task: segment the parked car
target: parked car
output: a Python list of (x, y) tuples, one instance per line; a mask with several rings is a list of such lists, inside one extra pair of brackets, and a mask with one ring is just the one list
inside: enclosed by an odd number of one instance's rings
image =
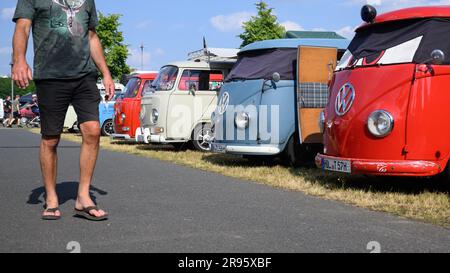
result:
[(330, 101), (324, 113), (321, 123), (324, 129), (324, 151), (315, 158), (317, 166), (328, 171), (344, 173), (386, 176), (434, 176), (442, 173), (449, 176), (450, 138), (450, 131), (445, 124), (446, 117), (450, 115), (450, 95), (448, 88), (450, 84), (450, 40), (445, 38), (450, 29), (450, 6), (412, 8), (399, 10), (376, 16), (375, 7), (364, 6), (362, 12), (364, 24), (356, 30), (356, 35), (336, 70), (331, 89)]
[[(220, 93), (218, 106), (212, 117), (214, 134), (214, 139), (212, 145), (212, 152), (240, 155), (253, 159), (270, 158), (286, 155), (292, 164), (296, 164), (310, 150), (317, 150), (321, 145), (322, 141), (317, 120), (321, 110), (325, 107), (328, 97), (328, 81), (332, 76), (338, 53), (341, 57), (348, 45), (348, 39), (282, 39), (257, 42), (244, 47), (239, 53), (239, 59), (231, 72), (226, 79)], [(311, 163), (316, 153), (310, 153)], [(303, 154), (297, 154), (298, 150), (303, 150)], [(296, 123), (300, 119), (300, 126)], [(318, 77), (318, 72), (323, 73)]]
[[(104, 136), (108, 136), (112, 135), (115, 131), (114, 130), (113, 122), (114, 114), (114, 106), (117, 100), (121, 98), (123, 94), (119, 88), (113, 99), (107, 102), (106, 102), (102, 96), (102, 100), (99, 105), (99, 117), (101, 129), (101, 134)], [(79, 131), (77, 116), (74, 107), (70, 105), (66, 114), (64, 124), (64, 128), (68, 130), (68, 132), (75, 133)]]
[(142, 100), (141, 113), (141, 128), (137, 133), (136, 139), (138, 142), (172, 144), (178, 149), (187, 148), (190, 143), (195, 149), (207, 152), (210, 148), (209, 142), (212, 136), (211, 131), (211, 114), (214, 110), (217, 103), (217, 96), (223, 81), (235, 62), (237, 50), (221, 49), (211, 49), (208, 53), (214, 52), (213, 56), (203, 56), (201, 51), (191, 54), (192, 58), (188, 61), (172, 63), (162, 67), (157, 78), (150, 87), (151, 91), (146, 93)]
[(114, 125), (115, 133), (111, 135), (115, 139), (133, 141), (135, 142), (136, 132), (140, 126), (140, 120), (139, 115), (140, 111), (141, 99), (145, 93), (149, 90), (150, 85), (157, 76), (157, 72), (148, 71), (148, 72), (133, 73), (129, 79), (123, 95), (116, 103), (114, 113)]

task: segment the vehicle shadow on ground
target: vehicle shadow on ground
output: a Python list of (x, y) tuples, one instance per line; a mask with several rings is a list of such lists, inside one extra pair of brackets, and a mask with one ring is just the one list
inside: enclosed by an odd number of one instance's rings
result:
[[(77, 197), (78, 188), (79, 182), (63, 182), (58, 184), (56, 188), (57, 193), (59, 198), (60, 205), (63, 205), (69, 201), (76, 201)], [(45, 204), (45, 187), (40, 187), (33, 190), (32, 191), (28, 198), (27, 204), (34, 205)], [(97, 195), (105, 196), (109, 193), (96, 187), (92, 186), (90, 188), (90, 196), (94, 203), (96, 203)]]
[(292, 174), (303, 176), (306, 181), (314, 184), (318, 184), (329, 189), (342, 189), (361, 190), (359, 191), (378, 193), (398, 193), (412, 195), (420, 194), (425, 192), (438, 193), (444, 193), (450, 195), (450, 182), (440, 177), (429, 178), (417, 177), (385, 177), (377, 176), (355, 175), (342, 175), (330, 174), (318, 169), (292, 168), (290, 170)]
[(358, 175), (353, 176), (332, 174), (323, 172), (322, 170), (318, 169), (311, 163), (306, 167), (300, 167), (296, 168), (287, 166), (287, 164), (281, 160), (277, 159), (273, 160), (252, 160), (228, 155), (212, 154), (205, 154), (202, 159), (211, 164), (226, 167), (239, 167), (250, 168), (271, 167), (280, 166), (288, 168), (291, 174), (303, 177), (306, 182), (324, 187), (331, 190), (340, 189), (360, 190), (366, 192), (392, 193), (415, 194), (419, 194), (425, 192), (447, 193), (450, 198), (450, 182), (438, 177), (434, 178), (402, 177), (382, 177)]
[(143, 144), (139, 144), (131, 142), (121, 141), (114, 141), (110, 143), (114, 145), (128, 146), (132, 147), (130, 146), (136, 147), (136, 149), (143, 151), (153, 151), (174, 152), (183, 152), (189, 150), (189, 145), (186, 143), (185, 145), (181, 145), (178, 149), (173, 146), (174, 145), (168, 144), (149, 144), (147, 145)]

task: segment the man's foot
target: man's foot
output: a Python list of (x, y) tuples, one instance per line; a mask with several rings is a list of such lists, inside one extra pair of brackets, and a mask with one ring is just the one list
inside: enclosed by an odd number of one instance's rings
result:
[(75, 210), (78, 211), (87, 211), (88, 214), (96, 218), (104, 218), (108, 216), (106, 212), (102, 210), (97, 208), (95, 204), (92, 200), (93, 199), (89, 198), (78, 197), (78, 198), (75, 205)]
[(61, 217), (61, 212), (58, 206), (58, 202), (50, 202), (52, 203), (47, 203), (44, 207), (44, 211), (42, 215), (42, 219), (45, 220), (59, 220)]

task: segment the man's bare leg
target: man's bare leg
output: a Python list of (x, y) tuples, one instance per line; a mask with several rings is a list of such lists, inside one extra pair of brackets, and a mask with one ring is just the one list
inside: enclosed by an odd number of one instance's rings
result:
[[(43, 136), (41, 141), (40, 150), (40, 158), (41, 170), (44, 182), (46, 193), (46, 204), (48, 208), (55, 208), (59, 207), (58, 197), (56, 190), (57, 168), (57, 148), (60, 140), (60, 136), (51, 137), (47, 137)], [(54, 213), (50, 212), (44, 212), (42, 216), (61, 216), (60, 210)]]
[[(83, 139), (81, 148), (80, 161), (80, 182), (79, 186), (78, 195), (75, 208), (81, 210), (88, 207), (95, 205), (90, 196), (90, 188), (97, 160), (99, 150), (100, 134), (100, 127), (99, 122), (86, 122), (82, 124), (81, 123), (80, 127)], [(94, 210), (90, 212), (96, 217), (101, 217), (106, 214), (103, 210), (97, 211)]]

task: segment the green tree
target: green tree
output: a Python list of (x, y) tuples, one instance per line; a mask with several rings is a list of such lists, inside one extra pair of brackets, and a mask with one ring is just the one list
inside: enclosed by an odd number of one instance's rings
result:
[[(5, 98), (10, 95), (11, 95), (11, 79), (9, 78), (0, 78), (0, 98)], [(25, 89), (22, 89), (18, 88), (15, 84), (14, 93), (16, 95), (23, 95), (31, 93), (35, 93), (35, 85), (33, 81), (31, 81), (29, 86)]]
[(111, 72), (113, 78), (120, 79), (122, 75), (131, 73), (130, 67), (126, 63), (129, 53), (127, 46), (124, 42), (124, 37), (123, 32), (118, 29), (121, 25), (120, 20), (121, 15), (117, 14), (113, 14), (106, 16), (101, 13), (99, 15), (99, 24), (96, 29), (98, 35), (100, 39), (104, 49), (106, 61), (108, 65)]
[(261, 1), (255, 4), (258, 11), (258, 15), (253, 17), (248, 21), (244, 23), (244, 32), (238, 36), (243, 40), (241, 47), (243, 47), (254, 42), (259, 41), (273, 39), (279, 39), (283, 37), (285, 32), (285, 28), (277, 22), (277, 17), (272, 14), (274, 8), (268, 8), (268, 6), (265, 2)]

